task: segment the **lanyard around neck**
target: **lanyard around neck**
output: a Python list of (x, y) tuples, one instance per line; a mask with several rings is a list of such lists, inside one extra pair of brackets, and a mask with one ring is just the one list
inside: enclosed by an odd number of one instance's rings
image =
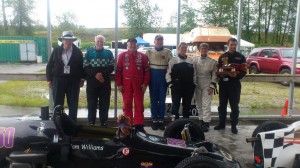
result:
[[(71, 48), (68, 50), (64, 49), (65, 53), (65, 54), (67, 57), (67, 62), (68, 64), (71, 54)], [(69, 56), (68, 54), (69, 52)]]

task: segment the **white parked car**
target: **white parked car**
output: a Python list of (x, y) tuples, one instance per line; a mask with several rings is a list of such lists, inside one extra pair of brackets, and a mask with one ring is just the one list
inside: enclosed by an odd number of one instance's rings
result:
[[(123, 52), (128, 51), (125, 49), (118, 49), (118, 54), (117, 52), (118, 55)], [(115, 55), (115, 49), (113, 48), (108, 49), (113, 53), (114, 57), (115, 58), (116, 58)]]
[(155, 47), (141, 47), (137, 50), (140, 52), (144, 53), (145, 54), (148, 49), (153, 49)]

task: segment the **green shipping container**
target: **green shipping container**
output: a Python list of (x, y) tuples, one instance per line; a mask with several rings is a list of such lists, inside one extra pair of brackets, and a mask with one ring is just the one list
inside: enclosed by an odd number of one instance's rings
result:
[(38, 61), (43, 62), (47, 62), (48, 58), (48, 51), (47, 38), (42, 37), (24, 36), (0, 36), (0, 62), (11, 62), (15, 63), (20, 62), (36, 62)]
[(20, 62), (20, 46), (19, 44), (15, 44), (11, 43), (11, 44), (4, 43), (0, 43), (0, 62)]

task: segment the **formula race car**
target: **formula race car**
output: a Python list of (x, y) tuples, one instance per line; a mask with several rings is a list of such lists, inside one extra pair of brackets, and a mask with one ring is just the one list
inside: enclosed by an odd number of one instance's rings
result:
[(280, 122), (274, 121), (266, 121), (258, 126), (254, 131), (251, 138), (246, 138), (247, 142), (251, 142), (254, 150), (254, 167), (259, 168), (266, 168), (272, 167), (280, 168), (278, 167), (287, 168), (300, 168), (300, 121), (294, 123), (288, 126)]
[(52, 120), (9, 120), (7, 121), (1, 120), (0, 125), (0, 167), (23, 168), (48, 167), (68, 167), (93, 168), (91, 167), (112, 168), (178, 168), (239, 168), (240, 164), (223, 148), (216, 144), (206, 141), (203, 133), (197, 122), (185, 119), (180, 119), (172, 123), (167, 127), (163, 137), (137, 131), (127, 123), (121, 121), (128, 121), (123, 115), (119, 121), (119, 126), (115, 128), (108, 128), (94, 127), (76, 124), (65, 114), (61, 108), (56, 108)]

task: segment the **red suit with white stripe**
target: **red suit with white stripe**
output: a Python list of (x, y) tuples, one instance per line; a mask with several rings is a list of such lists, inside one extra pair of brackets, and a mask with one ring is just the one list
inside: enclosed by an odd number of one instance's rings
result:
[[(123, 111), (125, 115), (131, 119), (132, 124), (137, 125), (144, 125), (144, 114), (143, 116), (144, 108), (144, 93), (145, 89), (149, 83), (150, 77), (148, 59), (146, 55), (142, 53), (136, 51), (129, 51), (124, 52), (119, 55), (116, 70), (116, 83), (118, 88), (122, 87), (121, 91), (123, 96)], [(133, 115), (133, 109), (132, 111), (133, 105), (133, 98), (134, 100), (134, 118)]]

